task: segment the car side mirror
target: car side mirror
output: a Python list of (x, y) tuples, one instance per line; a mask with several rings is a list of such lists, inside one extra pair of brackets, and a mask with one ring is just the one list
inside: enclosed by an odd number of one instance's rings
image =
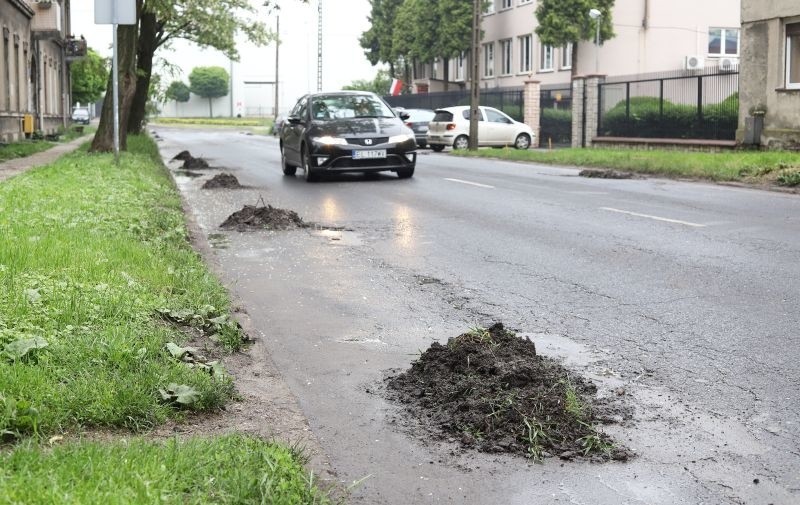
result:
[(292, 115), (294, 116), (289, 116), (287, 117), (287, 121), (291, 124), (296, 125), (301, 123), (301, 118), (298, 116), (296, 116)]
[(399, 112), (399, 116), (401, 120), (405, 121), (409, 119), (411, 115), (406, 112)]

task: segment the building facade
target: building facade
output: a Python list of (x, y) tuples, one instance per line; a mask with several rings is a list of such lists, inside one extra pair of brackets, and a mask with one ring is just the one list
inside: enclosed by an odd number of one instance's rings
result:
[(740, 80), (740, 102), (738, 140), (756, 144), (771, 148), (800, 149), (800, 3), (796, 0), (742, 0), (742, 62)]
[(24, 117), (31, 117), (33, 129), (46, 134), (54, 133), (61, 127), (66, 127), (69, 116), (69, 71), (65, 52), (66, 36), (69, 32), (69, 0), (0, 0), (0, 98), (0, 141), (8, 142), (18, 140), (24, 136)]
[[(740, 52), (740, 0), (672, 0), (668, 2), (648, 0), (616, 0), (612, 16), (615, 36), (597, 48), (593, 42), (583, 41), (579, 43), (576, 73), (581, 75), (596, 74), (619, 76), (726, 65), (737, 65)], [(480, 58), (481, 85), (485, 88), (522, 86), (526, 80), (534, 79), (546, 84), (561, 84), (570, 82), (573, 64), (571, 47), (551, 47), (541, 43), (535, 33), (536, 23), (536, 0), (492, 0), (482, 20), (483, 37)], [(415, 68), (414, 91), (441, 91), (443, 87), (443, 61)], [(448, 63), (450, 80), (463, 85), (469, 80), (469, 59), (466, 53)]]

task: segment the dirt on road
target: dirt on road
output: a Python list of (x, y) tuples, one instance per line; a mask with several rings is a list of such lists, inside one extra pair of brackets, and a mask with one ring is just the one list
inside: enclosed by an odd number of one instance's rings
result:
[(537, 460), (555, 455), (563, 459), (586, 458), (596, 461), (627, 460), (630, 453), (596, 428), (599, 421), (593, 402), (596, 386), (569, 372), (556, 361), (537, 354), (534, 342), (505, 329), (500, 322), (488, 328), (476, 328), (449, 340), (445, 346), (434, 342), (407, 371), (386, 380), (391, 399), (401, 402), (426, 432), (450, 441), (459, 441), (465, 448), (475, 448), (481, 451), (513, 453)]
[(234, 175), (227, 173), (222, 173), (214, 176), (203, 184), (202, 189), (239, 189), (245, 187), (240, 184), (238, 180)]
[(258, 206), (264, 201), (260, 199), (256, 205), (246, 205), (240, 210), (230, 215), (220, 226), (222, 229), (235, 229), (239, 231), (243, 231), (263, 229), (270, 230), (285, 230), (299, 228), (308, 228), (309, 224), (305, 223), (294, 211), (273, 207), (269, 205)]

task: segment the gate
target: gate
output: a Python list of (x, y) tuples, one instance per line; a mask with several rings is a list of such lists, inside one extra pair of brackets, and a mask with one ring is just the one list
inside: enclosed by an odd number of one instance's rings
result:
[(559, 85), (543, 85), (540, 91), (540, 107), (541, 111), (540, 120), (541, 129), (540, 136), (540, 147), (554, 146), (567, 147), (571, 146), (572, 124), (572, 90), (569, 84), (561, 84)]

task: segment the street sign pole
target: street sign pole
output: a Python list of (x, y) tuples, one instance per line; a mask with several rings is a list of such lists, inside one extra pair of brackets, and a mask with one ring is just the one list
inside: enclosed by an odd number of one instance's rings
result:
[(117, 31), (118, 24), (113, 25), (113, 55), (112, 62), (113, 84), (113, 101), (114, 145), (115, 163), (119, 165), (120, 138), (119, 115), (119, 93), (118, 70), (118, 56)]

